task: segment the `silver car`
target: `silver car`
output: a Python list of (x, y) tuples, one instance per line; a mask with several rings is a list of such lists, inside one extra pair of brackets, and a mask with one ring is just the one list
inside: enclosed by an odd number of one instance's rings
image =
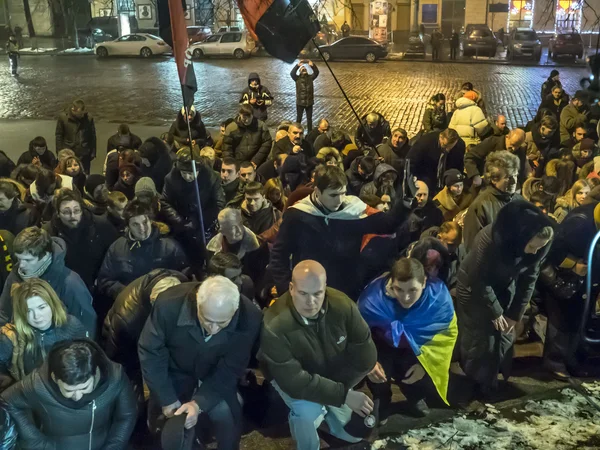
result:
[(249, 34), (245, 31), (228, 31), (230, 32), (221, 33), (210, 36), (204, 41), (199, 43), (195, 43), (190, 46), (190, 50), (192, 51), (193, 57), (198, 59), (210, 56), (232, 56), (238, 59), (250, 56), (252, 51), (256, 46), (255, 42)]
[(541, 60), (542, 49), (542, 45), (534, 29), (526, 28), (516, 28), (511, 31), (508, 38), (507, 55), (507, 59), (524, 58), (531, 59), (537, 61)]

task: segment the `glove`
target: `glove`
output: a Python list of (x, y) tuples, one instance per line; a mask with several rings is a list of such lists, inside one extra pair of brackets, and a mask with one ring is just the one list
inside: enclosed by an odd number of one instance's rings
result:
[(418, 189), (416, 185), (416, 177), (413, 176), (410, 167), (410, 160), (406, 160), (405, 165), (404, 175), (402, 183), (402, 199), (404, 204), (407, 208), (411, 208), (415, 198)]

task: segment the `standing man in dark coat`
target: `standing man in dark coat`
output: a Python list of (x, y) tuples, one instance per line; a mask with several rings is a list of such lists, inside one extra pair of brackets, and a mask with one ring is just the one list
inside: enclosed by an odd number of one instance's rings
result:
[(554, 233), (551, 221), (536, 207), (524, 201), (515, 201), (505, 206), (498, 214), (496, 220), (478, 233), (471, 250), (462, 263), (459, 270), (457, 292), (458, 296), (457, 309), (461, 350), (461, 365), (467, 376), (476, 382), (480, 394), (487, 397), (497, 389), (499, 371), (503, 374), (505, 381), (509, 377), (515, 326), (522, 318), (526, 307), (532, 297), (542, 262), (548, 253)]
[(75, 100), (68, 111), (64, 112), (58, 119), (55, 133), (56, 137), (56, 146), (57, 152), (66, 148), (73, 150), (75, 154), (80, 160), (86, 173), (89, 174), (91, 162), (96, 156), (97, 143), (96, 140), (96, 131), (94, 121), (87, 111), (83, 100)]
[(238, 117), (225, 128), (225, 134), (223, 138), (222, 157), (234, 157), (238, 163), (245, 161), (250, 161), (257, 168), (267, 159), (272, 146), (272, 139), (269, 130), (263, 121), (253, 117), (253, 111), (250, 105), (241, 105), (239, 111)]
[(208, 415), (220, 450), (238, 450), (242, 431), (242, 415), (241, 406), (237, 398), (237, 382), (246, 369), (261, 326), (262, 314), (251, 301), (240, 295), (238, 288), (233, 282), (222, 276), (214, 276), (201, 283), (183, 283), (169, 289), (158, 297), (139, 339), (138, 351), (144, 379), (150, 389), (149, 420), (151, 427), (161, 412), (168, 420), (175, 415), (187, 414), (185, 428), (190, 429), (195, 426), (201, 411)]
[[(309, 133), (312, 131), (312, 116), (314, 100), (314, 80), (318, 77), (319, 73), (318, 67), (310, 60), (302, 59), (293, 67), (290, 74), (296, 85), (296, 112), (297, 110), (296, 122), (301, 123), (302, 121), (303, 112), (306, 111), (307, 121), (307, 129)], [(312, 74), (308, 74), (307, 64), (312, 70)]]
[(273, 97), (268, 88), (262, 85), (259, 75), (256, 73), (250, 73), (248, 77), (248, 87), (243, 91), (239, 102), (240, 104), (249, 105), (252, 107), (254, 117), (264, 122), (267, 120), (267, 108), (273, 105)]
[(465, 150), (466, 148), (465, 143), (454, 129), (447, 128), (446, 130), (439, 132), (432, 132), (422, 136), (412, 147), (408, 153), (407, 157), (411, 163), (411, 169), (414, 175), (420, 180), (425, 182), (428, 186), (432, 197), (444, 187), (443, 180), (443, 175), (446, 170), (451, 169), (456, 169), (463, 173), (464, 165)]

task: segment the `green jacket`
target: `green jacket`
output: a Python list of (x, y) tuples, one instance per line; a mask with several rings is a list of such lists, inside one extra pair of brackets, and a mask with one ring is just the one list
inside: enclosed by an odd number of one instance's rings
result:
[(579, 111), (571, 102), (562, 110), (560, 117), (560, 138), (561, 142), (562, 142), (570, 138), (572, 134), (575, 130), (576, 126), (583, 125), (587, 122), (587, 116)]
[(274, 379), (282, 390), (292, 398), (305, 400), (331, 406), (340, 406), (344, 403), (348, 390), (355, 386), (375, 366), (377, 359), (377, 352), (368, 326), (360, 314), (354, 302), (343, 293), (332, 288), (327, 288), (322, 311), (315, 323), (310, 324), (295, 310), (289, 291), (281, 297), (265, 312), (258, 359), (267, 379)]

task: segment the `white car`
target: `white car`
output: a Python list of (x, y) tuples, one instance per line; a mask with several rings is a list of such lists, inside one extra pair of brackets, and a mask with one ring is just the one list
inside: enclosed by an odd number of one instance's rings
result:
[(96, 44), (94, 48), (95, 54), (100, 57), (129, 55), (132, 56), (141, 56), (145, 58), (171, 52), (171, 47), (164, 42), (160, 37), (145, 33), (135, 33), (122, 36), (112, 41), (108, 41)]
[(205, 41), (191, 45), (190, 48), (194, 58), (202, 58), (206, 56), (233, 56), (239, 60), (250, 55), (252, 51), (256, 46), (255, 42), (246, 31), (230, 31), (209, 36)]

